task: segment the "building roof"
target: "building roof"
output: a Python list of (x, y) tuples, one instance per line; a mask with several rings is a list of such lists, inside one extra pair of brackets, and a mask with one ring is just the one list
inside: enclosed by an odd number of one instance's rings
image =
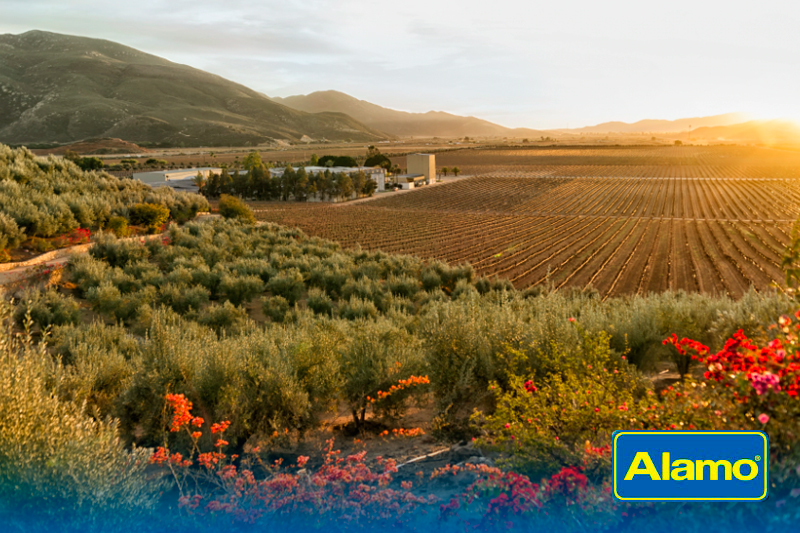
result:
[(172, 175), (190, 173), (194, 175), (199, 171), (212, 171), (216, 173), (220, 172), (222, 168), (212, 167), (197, 167), (199, 168), (177, 169), (134, 173), (133, 178), (148, 184), (153, 184), (167, 182), (167, 175)]

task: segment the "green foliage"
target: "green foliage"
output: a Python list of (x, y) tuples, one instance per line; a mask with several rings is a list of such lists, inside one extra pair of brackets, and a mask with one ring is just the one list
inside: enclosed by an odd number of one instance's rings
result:
[[(360, 427), (365, 420), (367, 408), (371, 406), (370, 398), (377, 398), (379, 391), (386, 391), (399, 380), (420, 373), (424, 367), (420, 351), (419, 341), (407, 332), (386, 320), (368, 321), (362, 319), (355, 321), (351, 329), (352, 341), (341, 351), (340, 374), (342, 381), (342, 396), (349, 406), (356, 426)], [(389, 400), (385, 400), (376, 404), (385, 413), (399, 414), (402, 410), (404, 395), (398, 395)]]
[(227, 275), (223, 275), (220, 281), (219, 289), (226, 297), (230, 302), (237, 306), (250, 301), (257, 295), (264, 291), (265, 283), (257, 276), (251, 276), (243, 275), (239, 276)]
[(128, 221), (125, 217), (117, 216), (112, 216), (108, 221), (106, 228), (112, 232), (116, 237), (121, 238), (127, 237), (130, 233), (128, 225)]
[(265, 287), (274, 295), (280, 296), (286, 299), (290, 305), (294, 305), (301, 297), (305, 289), (302, 273), (297, 268), (292, 268), (280, 272), (270, 279)]
[(334, 305), (331, 299), (324, 290), (314, 287), (308, 290), (307, 305), (315, 314), (320, 315), (332, 316)]
[[(33, 517), (50, 527), (68, 518), (89, 524), (101, 518), (107, 520), (123, 510), (128, 517), (135, 517), (154, 507), (157, 493), (164, 485), (146, 480), (144, 472), (150, 452), (138, 448), (127, 452), (118, 438), (116, 422), (95, 420), (85, 414), (80, 405), (61, 398), (60, 392), (67, 383), (65, 369), (48, 355), (45, 342), (35, 348), (29, 336), (18, 337), (12, 330), (9, 306), (3, 301), (0, 305), (0, 502), (0, 519), (7, 524), (22, 519), (29, 523)], [(114, 523), (106, 521), (107, 527)]]
[[(357, 161), (353, 157), (349, 156), (340, 156), (326, 155), (318, 158), (318, 164), (321, 166), (350, 167), (357, 167), (358, 165)], [(331, 165), (327, 165), (330, 160)]]
[(167, 187), (155, 190), (136, 180), (120, 179), (101, 172), (85, 172), (68, 160), (51, 156), (44, 158), (36, 157), (26, 149), (12, 149), (0, 144), (0, 203), (3, 207), (3, 213), (0, 217), (0, 242), (6, 234), (12, 236), (8, 239), (11, 247), (19, 236), (7, 219), (13, 220), (17, 228), (24, 228), (26, 237), (50, 237), (67, 233), (79, 227), (88, 228), (102, 228), (112, 216), (127, 216), (130, 206), (139, 203), (159, 204), (168, 208), (172, 214), (184, 213), (193, 217), (199, 210), (209, 210), (205, 199), (196, 194), (178, 193)]
[(482, 440), (481, 446), (506, 452), (505, 466), (536, 479), (552, 475), (563, 467), (581, 463), (587, 442), (597, 447), (611, 441), (611, 434), (617, 429), (630, 427), (631, 407), (642, 397), (646, 397), (646, 384), (633, 367), (620, 358), (610, 347), (608, 334), (591, 335), (579, 330), (578, 350), (567, 350), (562, 346), (556, 346), (555, 366), (547, 371), (525, 376), (512, 375), (505, 388), (494, 382), (489, 390), (497, 395), (497, 409), (490, 415), (473, 417), (491, 437)]
[(246, 329), (248, 317), (246, 311), (231, 304), (230, 301), (225, 301), (223, 305), (213, 305), (204, 309), (197, 319), (198, 324), (210, 327), (219, 334), (224, 333), (236, 334)]
[(283, 296), (275, 295), (264, 299), (262, 307), (264, 314), (274, 322), (280, 323), (285, 321), (287, 314), (291, 308), (290, 304)]
[(60, 294), (53, 288), (48, 288), (44, 290), (30, 289), (25, 291), (21, 298), (20, 305), (15, 309), (14, 317), (19, 325), (23, 325), (27, 317), (31, 318), (35, 324), (43, 328), (62, 325), (77, 324), (80, 319), (79, 303), (72, 297)]
[(356, 296), (352, 296), (349, 300), (344, 300), (340, 303), (339, 310), (339, 316), (344, 319), (351, 320), (370, 318), (376, 318), (378, 315), (378, 310), (373, 302), (368, 300), (364, 300)]
[(378, 154), (368, 157), (365, 161), (364, 166), (368, 167), (372, 167), (379, 166), (384, 168), (388, 170), (391, 166), (391, 161), (386, 155), (378, 153)]
[(20, 243), (24, 240), (24, 233), (17, 225), (13, 218), (4, 213), (0, 212), (0, 250), (11, 249), (18, 247)]
[(127, 241), (118, 239), (115, 235), (104, 234), (99, 236), (96, 241), (94, 246), (90, 248), (89, 253), (91, 257), (104, 262), (112, 267), (123, 267), (129, 264), (147, 259), (150, 255), (150, 251), (145, 245), (138, 241)]
[(161, 204), (145, 203), (134, 204), (130, 209), (129, 214), (131, 222), (136, 225), (141, 225), (146, 227), (150, 233), (155, 233), (166, 223), (170, 216), (170, 210)]
[(251, 209), (239, 199), (235, 197), (224, 194), (220, 197), (219, 204), (219, 212), (223, 217), (236, 219), (244, 223), (251, 224), (255, 224), (255, 217)]

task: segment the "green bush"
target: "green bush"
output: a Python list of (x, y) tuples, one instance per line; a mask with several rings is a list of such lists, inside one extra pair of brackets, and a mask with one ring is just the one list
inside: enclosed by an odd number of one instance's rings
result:
[(0, 212), (0, 250), (11, 249), (17, 248), (24, 239), (24, 233), (17, 225), (13, 218), (4, 213)]
[(340, 302), (339, 309), (339, 316), (348, 320), (353, 320), (367, 318), (376, 318), (378, 315), (378, 310), (372, 301), (360, 299), (356, 296), (353, 296), (348, 300)]
[(243, 303), (251, 301), (254, 297), (263, 292), (265, 285), (259, 277), (255, 276), (239, 276), (223, 275), (220, 281), (219, 289), (226, 297), (230, 301), (235, 305), (240, 305)]
[(128, 225), (128, 221), (125, 217), (117, 216), (112, 216), (108, 221), (106, 226), (113, 234), (119, 238), (127, 237), (130, 233)]
[(150, 254), (149, 249), (141, 243), (137, 241), (127, 241), (119, 240), (115, 235), (103, 234), (98, 237), (94, 245), (90, 248), (89, 253), (92, 258), (103, 261), (113, 267), (125, 267), (128, 263), (140, 261), (147, 259)]
[(363, 426), (368, 408), (373, 407), (381, 414), (396, 416), (402, 415), (405, 399), (411, 391), (405, 391), (373, 404), (370, 400), (378, 397), (378, 391), (387, 391), (400, 380), (422, 373), (423, 365), (419, 341), (407, 332), (385, 320), (369, 321), (361, 319), (355, 322), (351, 328), (352, 341), (341, 350), (340, 367), (340, 374), (342, 381), (342, 396), (349, 406), (356, 427)]
[(126, 451), (118, 438), (117, 423), (112, 421), (98, 421), (88, 416), (78, 404), (62, 399), (65, 370), (49, 356), (45, 342), (35, 346), (30, 338), (20, 337), (13, 332), (9, 306), (0, 302), (0, 458), (0, 519), (5, 523), (40, 521), (48, 527), (68, 519), (91, 525), (102, 514), (107, 527), (122, 525), (121, 511), (127, 520), (141, 516), (156, 505), (158, 492), (164, 489), (164, 484), (146, 479), (144, 471), (151, 452), (140, 449)]
[(159, 293), (157, 303), (166, 305), (176, 312), (181, 314), (185, 314), (194, 311), (199, 311), (209, 300), (209, 291), (203, 287), (198, 286), (190, 287), (183, 285), (170, 283), (166, 283), (159, 288)]
[(237, 307), (228, 301), (225, 301), (223, 305), (211, 305), (202, 311), (197, 319), (198, 323), (212, 328), (218, 333), (236, 334), (242, 331), (246, 328), (248, 317), (247, 312), (243, 309)]
[(281, 296), (271, 296), (263, 300), (262, 308), (265, 315), (271, 319), (274, 322), (280, 323), (285, 321), (287, 314), (291, 308), (290, 304), (286, 299)]
[(293, 306), (302, 296), (305, 289), (305, 284), (301, 273), (296, 267), (280, 272), (270, 279), (265, 287), (274, 295), (281, 296), (287, 300)]
[(308, 290), (307, 305), (315, 314), (320, 315), (332, 316), (334, 307), (333, 302), (324, 290), (314, 287)]
[(611, 434), (618, 429), (631, 427), (632, 408), (648, 389), (646, 381), (640, 377), (633, 366), (625, 363), (611, 350), (607, 334), (592, 335), (583, 333), (576, 353), (561, 352), (556, 356), (565, 363), (554, 372), (513, 377), (505, 388), (494, 382), (489, 388), (497, 398), (497, 409), (489, 416), (476, 415), (472, 418), (492, 437), (481, 441), (481, 447), (506, 452), (504, 465), (533, 479), (548, 477), (564, 467), (581, 463), (587, 441), (593, 446), (600, 446), (611, 441)]
[(21, 326), (29, 314), (33, 322), (42, 328), (79, 323), (80, 317), (79, 304), (74, 298), (60, 294), (54, 287), (43, 290), (30, 289), (24, 292), (15, 312), (14, 317)]
[(168, 220), (170, 216), (170, 209), (164, 205), (152, 203), (138, 203), (131, 207), (129, 211), (129, 215), (131, 222), (135, 225), (145, 226), (150, 233), (157, 233)]
[(226, 194), (222, 194), (219, 200), (219, 213), (225, 218), (236, 219), (244, 223), (253, 224), (257, 221), (251, 209), (243, 202), (238, 198)]

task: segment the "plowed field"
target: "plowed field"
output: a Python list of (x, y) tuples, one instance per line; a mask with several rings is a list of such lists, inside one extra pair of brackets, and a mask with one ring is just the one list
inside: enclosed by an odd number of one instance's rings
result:
[(741, 296), (751, 285), (760, 290), (784, 282), (779, 261), (800, 207), (800, 155), (792, 152), (746, 147), (649, 147), (639, 148), (484, 150), (467, 150), (444, 154), (436, 166), (460, 166), (467, 177), (406, 193), (385, 193), (370, 201), (348, 205), (273, 203), (256, 206), (258, 218), (299, 227), (308, 233), (340, 241), (344, 245), (437, 258), (453, 262), (469, 261), (480, 274), (508, 278), (518, 289), (549, 282), (558, 287), (594, 287), (606, 296), (676, 289)]

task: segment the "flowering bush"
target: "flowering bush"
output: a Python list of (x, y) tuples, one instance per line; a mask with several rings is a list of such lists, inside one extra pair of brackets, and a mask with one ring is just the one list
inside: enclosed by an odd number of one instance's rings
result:
[[(549, 374), (540, 379), (511, 376), (509, 388), (505, 391), (495, 382), (489, 388), (497, 397), (497, 410), (489, 416), (477, 415), (472, 418), (485, 433), (477, 442), (485, 448), (503, 451), (507, 454), (503, 463), (517, 471), (536, 477), (552, 475), (563, 467), (580, 464), (584, 456), (586, 441), (600, 447), (609, 442), (612, 431), (633, 425), (640, 426), (638, 419), (641, 415), (634, 407), (645, 392), (644, 383), (634, 368), (610, 350), (608, 334), (594, 336), (585, 334), (579, 364), (567, 367), (560, 372)], [(610, 464), (607, 458), (603, 462), (607, 471)]]
[(465, 472), (476, 474), (476, 479), (465, 490), (445, 504), (440, 505), (440, 519), (447, 521), (458, 520), (470, 529), (482, 531), (507, 530), (523, 527), (538, 531), (557, 526), (558, 531), (585, 531), (588, 525), (592, 531), (602, 531), (620, 523), (623, 517), (620, 507), (627, 508), (614, 502), (609, 484), (592, 485), (580, 467), (564, 467), (540, 483), (534, 483), (527, 476), (484, 465), (466, 464), (462, 467), (450, 466), (437, 470), (431, 475), (434, 479), (444, 475)]
[(380, 470), (374, 471), (365, 463), (366, 451), (343, 458), (329, 440), (321, 467), (312, 473), (307, 470), (308, 456), (299, 456), (294, 464), (284, 467), (280, 459), (269, 465), (262, 460), (260, 447), (249, 447), (244, 457), (224, 452), (229, 443), (222, 438), (231, 423), (227, 421), (212, 424), (209, 429), (215, 440), (212, 451), (201, 453), (199, 444), (206, 421), (191, 414), (192, 404), (181, 394), (167, 394), (166, 399), (173, 414), (168, 433), (184, 432), (191, 438), (192, 448), (188, 456), (170, 452), (166, 442), (151, 458), (151, 463), (169, 468), (180, 492), (179, 507), (196, 518), (211, 522), (255, 524), (264, 524), (273, 528), (278, 524), (308, 526), (336, 525), (339, 529), (359, 528), (378, 523), (397, 525), (416, 518), (418, 509), (436, 502), (436, 497), (422, 498), (410, 492), (412, 484), (404, 481), (400, 490), (390, 488), (397, 469), (395, 461), (376, 458)]

